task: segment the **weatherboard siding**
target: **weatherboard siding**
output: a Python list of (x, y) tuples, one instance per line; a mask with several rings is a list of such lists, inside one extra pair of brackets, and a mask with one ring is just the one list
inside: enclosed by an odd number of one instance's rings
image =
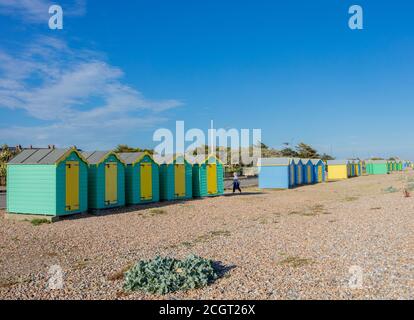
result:
[(165, 164), (160, 165), (160, 199), (164, 201), (168, 201), (192, 198), (193, 194), (192, 179), (193, 172), (192, 165), (186, 161), (184, 162), (185, 168), (185, 195), (180, 197), (176, 196), (175, 191), (175, 168), (176, 160), (171, 163)]
[[(102, 162), (98, 164), (90, 164), (88, 172), (89, 172), (89, 183), (88, 188), (89, 196), (88, 194), (89, 206), (90, 209), (103, 209), (116, 207), (125, 205), (125, 166), (113, 155), (111, 155)], [(105, 204), (105, 164), (109, 162), (117, 162), (117, 202), (112, 204)]]
[[(63, 161), (59, 163), (56, 167), (56, 178), (57, 200), (57, 204), (56, 215), (60, 216), (84, 212), (88, 210), (88, 167), (86, 163), (81, 160), (75, 152), (73, 152)], [(79, 209), (72, 211), (66, 211), (66, 161), (79, 161)]]
[[(127, 165), (125, 173), (125, 177), (126, 181), (125, 185), (126, 191), (126, 203), (131, 205), (136, 204), (143, 204), (147, 203), (156, 202), (160, 200), (160, 195), (159, 172), (159, 166), (150, 157), (146, 155), (138, 162), (132, 165)], [(152, 199), (148, 200), (141, 200), (140, 174), (140, 163), (148, 163), (150, 162), (152, 163)]]
[(56, 215), (56, 165), (8, 165), (7, 167), (7, 211), (11, 213), (31, 214), (50, 215)]
[(193, 174), (192, 180), (193, 182), (193, 197), (200, 197), (215, 196), (220, 195), (224, 193), (224, 168), (221, 162), (216, 159), (215, 160), (217, 167), (216, 173), (217, 181), (217, 193), (213, 194), (208, 194), (207, 183), (207, 161), (200, 164), (197, 163), (193, 165), (192, 175)]

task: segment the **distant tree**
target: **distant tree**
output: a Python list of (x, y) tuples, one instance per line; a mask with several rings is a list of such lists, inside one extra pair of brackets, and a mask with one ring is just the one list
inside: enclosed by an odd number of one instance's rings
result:
[(119, 153), (124, 153), (141, 152), (149, 152), (147, 153), (152, 154), (155, 152), (151, 149), (147, 149), (135, 148), (129, 146), (125, 144), (119, 144), (114, 150), (114, 152)]
[(335, 160), (335, 158), (325, 153), (323, 153), (320, 157), (320, 159), (324, 161), (331, 160)]
[(291, 148), (287, 147), (285, 148), (281, 150), (280, 149), (280, 154), (284, 157), (299, 157), (299, 156), (298, 152), (297, 152)]
[(281, 155), (280, 151), (276, 150), (277, 149), (272, 148), (261, 142), (260, 145), (261, 151), (261, 155), (263, 158), (276, 157), (280, 157)]
[(303, 158), (316, 159), (320, 157), (316, 150), (309, 145), (302, 142), (296, 146), (296, 150), (298, 154), (298, 157)]
[(372, 157), (371, 160), (384, 160), (384, 158), (378, 157)]
[(0, 152), (0, 177), (6, 177), (7, 172), (6, 165), (12, 158), (20, 152), (20, 149), (15, 149), (15, 151), (11, 151), (7, 145), (5, 144), (1, 147)]
[[(396, 161), (397, 159), (397, 157), (391, 157), (387, 160), (392, 161)], [(384, 159), (379, 159), (382, 160)]]

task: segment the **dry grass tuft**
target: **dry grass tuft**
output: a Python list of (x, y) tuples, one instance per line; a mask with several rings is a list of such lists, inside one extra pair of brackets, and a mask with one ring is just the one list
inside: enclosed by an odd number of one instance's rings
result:
[(289, 266), (297, 268), (298, 267), (302, 267), (313, 263), (313, 261), (311, 259), (303, 258), (296, 256), (289, 256), (281, 261), (280, 264), (283, 265), (289, 265)]

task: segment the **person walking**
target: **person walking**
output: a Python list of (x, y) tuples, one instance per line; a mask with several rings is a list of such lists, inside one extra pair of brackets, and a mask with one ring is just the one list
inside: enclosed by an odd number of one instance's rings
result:
[(234, 172), (233, 175), (233, 192), (234, 194), (237, 189), (240, 193), (242, 192), (240, 186), (240, 184), (238, 176), (236, 172)]

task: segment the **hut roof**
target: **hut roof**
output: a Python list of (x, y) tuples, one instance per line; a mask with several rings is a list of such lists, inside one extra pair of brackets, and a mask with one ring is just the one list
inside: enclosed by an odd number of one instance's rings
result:
[(385, 160), (371, 160), (370, 162), (374, 164), (385, 164), (388, 162)]
[(291, 158), (259, 158), (258, 161), (258, 166), (262, 166), (281, 165), (291, 165), (289, 164), (293, 161), (292, 160)]
[(149, 155), (148, 153), (144, 152), (133, 152), (131, 153), (118, 153), (118, 156), (123, 160), (125, 164), (133, 164), (140, 161), (145, 155)]
[(29, 149), (25, 149), (9, 161), (8, 164), (38, 164), (47, 165), (56, 164), (66, 157), (70, 152), (76, 152), (81, 159), (86, 162), (84, 158), (75, 148), (60, 149), (52, 148), (33, 148)]
[(156, 157), (156, 162), (161, 165), (164, 164), (170, 164), (176, 161), (176, 163), (180, 164), (184, 164), (185, 159), (186, 160), (184, 156), (180, 154), (168, 154), (161, 157), (161, 156)]
[(347, 160), (328, 160), (327, 163), (329, 165), (345, 165), (349, 163), (349, 161)]
[(86, 152), (82, 152), (83, 157), (86, 159), (89, 164), (98, 164), (105, 160), (109, 155), (113, 154), (117, 159), (123, 163), (125, 162), (115, 153), (111, 151), (84, 151)]
[(292, 158), (292, 162), (293, 160), (294, 164), (299, 164), (297, 163), (302, 162), (302, 159), (298, 158)]
[(319, 164), (321, 162), (322, 163), (324, 162), (320, 159), (311, 159), (312, 164), (315, 165)]
[(215, 158), (216, 160), (222, 164), (223, 164), (221, 160), (213, 154), (209, 154), (211, 155), (198, 155), (194, 156), (192, 161), (190, 162), (193, 164), (202, 164), (206, 162), (211, 158)]

